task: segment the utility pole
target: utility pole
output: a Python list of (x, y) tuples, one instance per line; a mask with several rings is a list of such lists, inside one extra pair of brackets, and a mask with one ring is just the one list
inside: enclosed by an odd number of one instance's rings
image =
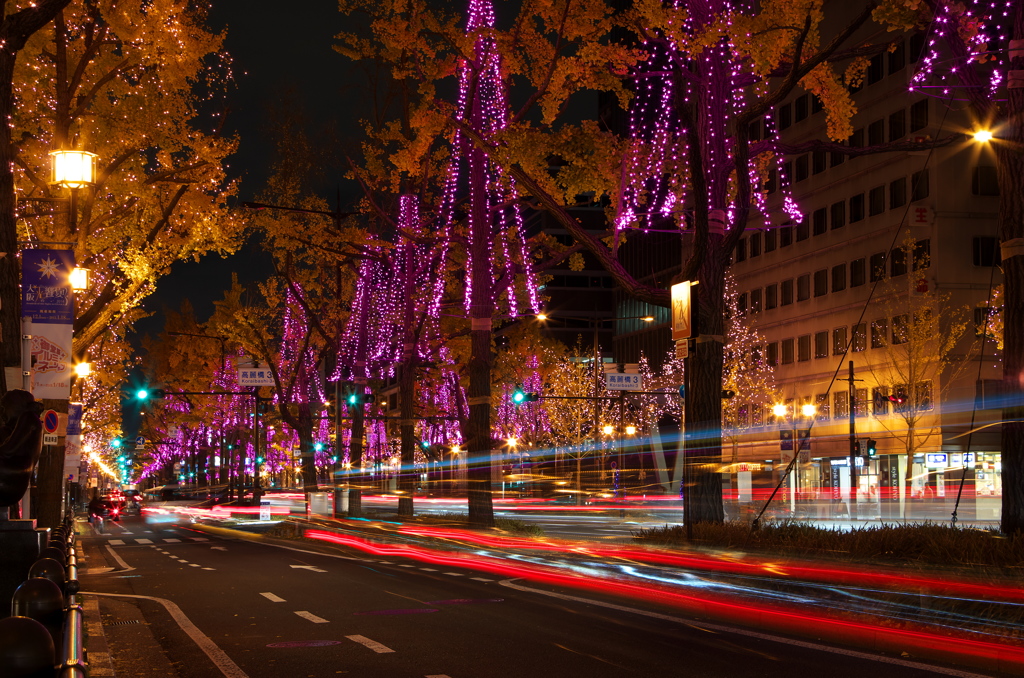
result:
[(854, 371), (854, 364), (852, 360), (848, 362), (849, 373), (848, 377), (849, 399), (849, 440), (850, 450), (849, 454), (850, 472), (850, 521), (856, 520), (858, 515), (857, 504), (857, 480), (856, 461), (859, 451), (856, 434), (855, 412), (856, 398)]

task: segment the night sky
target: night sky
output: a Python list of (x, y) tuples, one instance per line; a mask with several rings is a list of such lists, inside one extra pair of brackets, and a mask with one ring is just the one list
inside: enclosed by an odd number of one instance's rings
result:
[[(310, 135), (334, 133), (345, 141), (359, 116), (361, 77), (347, 60), (331, 48), (336, 34), (346, 29), (346, 17), (338, 13), (337, 0), (299, 0), (289, 3), (266, 0), (215, 0), (210, 16), (210, 26), (216, 30), (227, 27), (226, 48), (234, 60), (235, 86), (228, 99), (227, 132), (239, 135), (240, 150), (230, 161), (230, 174), (241, 179), (240, 200), (253, 200), (265, 185), (273, 159), (274, 142), (267, 130), (272, 106), (294, 107), (306, 117)], [(225, 259), (212, 254), (201, 261), (174, 264), (171, 274), (160, 280), (156, 293), (145, 302), (145, 309), (157, 314), (138, 323), (138, 335), (159, 333), (163, 325), (162, 307), (177, 310), (185, 297), (190, 299), (201, 322), (213, 312), (213, 303), (230, 284), (232, 270), (238, 273), (243, 284), (264, 278), (270, 270), (269, 257), (252, 241), (238, 254)], [(333, 201), (336, 186), (343, 183), (331, 167), (319, 192)]]

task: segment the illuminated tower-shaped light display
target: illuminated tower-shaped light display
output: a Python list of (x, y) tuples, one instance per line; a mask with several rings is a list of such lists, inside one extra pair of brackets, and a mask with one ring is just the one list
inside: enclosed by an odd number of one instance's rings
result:
[[(493, 524), (493, 510), (491, 500), (491, 471), (487, 459), (493, 446), (490, 419), (490, 389), (492, 319), (500, 309), (510, 315), (537, 310), (537, 289), (529, 263), (521, 216), (512, 179), (464, 134), (457, 131), (453, 140), (452, 159), (440, 213), (443, 226), (450, 232), (461, 225), (456, 223), (456, 204), (465, 201), (467, 212), (464, 222), (469, 244), (466, 254), (465, 301), (471, 325), (471, 357), (469, 367), (469, 422), (465, 434), (469, 457), (469, 519), (472, 524), (486, 526)], [(494, 34), (495, 20), (493, 5), (489, 0), (470, 0), (466, 34), (475, 36), (473, 57), (458, 64), (459, 94), (456, 118), (488, 141), (508, 125), (509, 113), (500, 55)]]

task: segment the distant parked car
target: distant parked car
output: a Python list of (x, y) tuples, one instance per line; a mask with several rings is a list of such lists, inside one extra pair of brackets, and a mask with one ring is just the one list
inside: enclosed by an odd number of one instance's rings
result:
[(124, 511), (122, 503), (109, 499), (102, 500), (102, 511), (100, 515), (106, 520), (116, 521), (120, 521)]

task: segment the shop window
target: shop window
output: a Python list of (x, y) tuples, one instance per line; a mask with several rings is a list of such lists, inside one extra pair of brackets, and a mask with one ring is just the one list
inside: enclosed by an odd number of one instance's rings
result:
[(860, 286), (865, 284), (866, 280), (866, 261), (863, 257), (850, 262), (850, 286), (851, 288)]

